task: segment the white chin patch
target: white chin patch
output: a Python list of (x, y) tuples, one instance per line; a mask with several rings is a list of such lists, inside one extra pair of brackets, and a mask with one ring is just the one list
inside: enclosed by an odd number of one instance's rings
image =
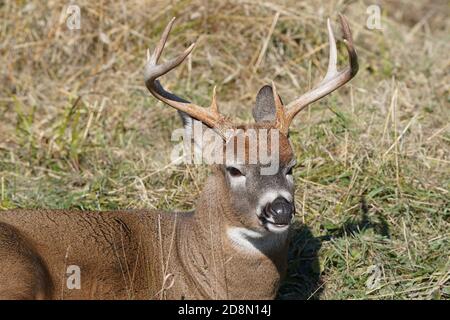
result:
[(280, 226), (269, 222), (265, 224), (265, 226), (270, 232), (277, 233), (283, 233), (289, 230), (289, 225), (284, 225)]
[(272, 232), (265, 230), (260, 232), (241, 227), (229, 227), (227, 230), (227, 234), (229, 239), (235, 248), (243, 252), (248, 254), (252, 254), (261, 253), (263, 250), (276, 248), (283, 245), (286, 240), (287, 233), (277, 232), (270, 233)]

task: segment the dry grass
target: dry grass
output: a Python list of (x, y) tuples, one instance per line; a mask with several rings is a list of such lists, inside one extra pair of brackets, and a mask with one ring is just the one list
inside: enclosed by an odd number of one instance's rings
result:
[[(78, 0), (82, 15), (81, 30), (67, 30), (63, 13), (68, 1), (0, 2), (0, 80), (0, 208), (33, 207), (101, 209), (140, 207), (183, 209), (192, 207), (207, 173), (206, 168), (170, 166), (171, 131), (181, 125), (174, 111), (150, 97), (143, 85), (142, 70), (146, 47), (155, 45), (163, 27), (172, 16), (179, 17), (165, 54), (172, 57), (195, 39), (198, 44), (190, 60), (164, 79), (166, 86), (201, 104), (208, 104), (213, 86), (218, 85), (218, 98), (224, 112), (248, 122), (256, 93), (261, 86), (274, 80), (285, 101), (292, 99), (316, 82), (326, 69), (326, 40), (325, 17), (342, 12), (349, 18), (360, 58), (360, 72), (351, 84), (315, 105), (296, 120), (292, 136), (299, 162), (295, 175), (297, 186), (296, 198), (300, 224), (293, 235), (288, 278), (280, 291), (280, 298), (319, 298), (323, 299), (362, 298), (450, 298), (450, 292), (450, 220), (449, 192), (450, 182), (449, 71), (450, 33), (449, 7), (447, 1), (381, 1), (383, 31), (366, 29), (368, 1), (257, 1), (253, 0), (215, 1), (188, 0), (170, 1), (91, 2)], [(272, 33), (270, 29), (277, 13), (278, 19)]]

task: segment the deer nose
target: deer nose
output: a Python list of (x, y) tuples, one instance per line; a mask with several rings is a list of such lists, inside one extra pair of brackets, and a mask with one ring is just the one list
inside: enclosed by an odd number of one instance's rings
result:
[(265, 212), (267, 218), (272, 219), (275, 224), (285, 225), (289, 224), (295, 211), (294, 205), (282, 197), (277, 197), (273, 202), (266, 205)]

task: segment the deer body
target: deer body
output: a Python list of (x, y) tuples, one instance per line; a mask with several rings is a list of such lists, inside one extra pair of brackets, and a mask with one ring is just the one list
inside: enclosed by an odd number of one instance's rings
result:
[[(21, 210), (0, 212), (0, 298), (29, 299), (158, 299), (272, 299), (276, 294), (279, 282), (286, 265), (287, 236), (275, 236), (263, 249), (249, 250), (230, 237), (227, 231), (231, 228), (245, 228), (237, 221), (233, 221), (231, 212), (224, 212), (230, 208), (223, 190), (224, 178), (218, 173), (209, 178), (201, 195), (195, 212), (175, 213), (140, 210), (136, 211), (90, 212), (75, 211)], [(75, 264), (81, 269), (81, 289), (71, 289), (67, 287), (67, 267)], [(257, 271), (264, 270), (264, 277)], [(259, 239), (254, 239), (256, 247)], [(18, 257), (11, 259), (12, 253)]]
[[(288, 135), (288, 128), (295, 115), (310, 104), (345, 84), (356, 74), (358, 65), (349, 27), (344, 17), (340, 16), (345, 42), (349, 56), (349, 66), (338, 73), (336, 66), (338, 52), (329, 20), (330, 59), (327, 74), (317, 87), (287, 105), (283, 105), (274, 85), (263, 87), (258, 93), (253, 113), (255, 123), (248, 125), (236, 125), (219, 113), (214, 91), (213, 99), (210, 108), (202, 108), (166, 91), (157, 79), (180, 64), (192, 50), (192, 45), (179, 56), (162, 64), (157, 64), (174, 20), (169, 23), (153, 54), (149, 55), (144, 74), (146, 86), (155, 97), (178, 110), (188, 133), (197, 121), (213, 130), (215, 141), (212, 145), (213, 154), (223, 155), (222, 150), (231, 150), (232, 158), (224, 157), (222, 162), (214, 165), (212, 174), (207, 181), (193, 212), (181, 213), (144, 210), (130, 211), (98, 212), (36, 210), (0, 211), (0, 299), (271, 299), (275, 297), (281, 280), (286, 270), (289, 227), (295, 214), (293, 169), (295, 158)], [(270, 155), (270, 164), (276, 163), (270, 174), (265, 174), (268, 163), (259, 160), (253, 163), (252, 154), (256, 152)], [(239, 152), (238, 141), (243, 141), (243, 149)], [(277, 135), (261, 135), (269, 131)]]

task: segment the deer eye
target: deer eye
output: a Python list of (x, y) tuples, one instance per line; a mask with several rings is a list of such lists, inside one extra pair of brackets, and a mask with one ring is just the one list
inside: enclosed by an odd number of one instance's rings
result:
[(230, 176), (235, 177), (239, 177), (244, 176), (242, 172), (238, 169), (234, 167), (227, 167), (226, 169), (230, 175)]

